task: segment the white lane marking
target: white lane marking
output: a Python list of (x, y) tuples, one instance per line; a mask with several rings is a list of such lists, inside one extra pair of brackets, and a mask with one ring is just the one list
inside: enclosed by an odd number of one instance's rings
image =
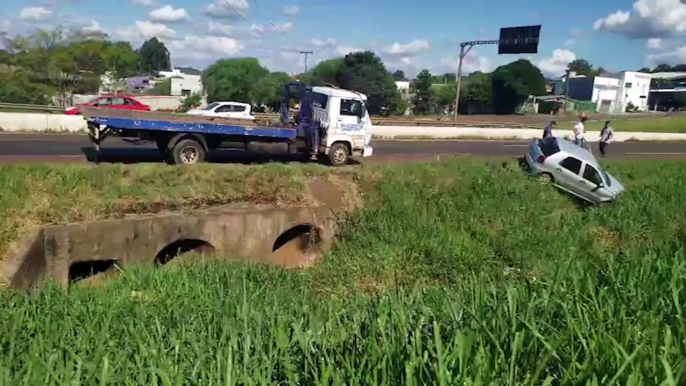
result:
[(502, 146), (506, 147), (527, 147), (530, 145), (526, 144), (506, 144)]
[(624, 154), (631, 155), (686, 155), (686, 152), (628, 152)]

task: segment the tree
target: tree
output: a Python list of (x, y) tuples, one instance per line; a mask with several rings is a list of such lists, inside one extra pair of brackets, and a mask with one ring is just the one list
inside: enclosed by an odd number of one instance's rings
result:
[(351, 53), (345, 56), (341, 67), (336, 79), (336, 84), (340, 87), (347, 89), (354, 90), (366, 94), (368, 98), (367, 107), (370, 114), (379, 114), (388, 115), (395, 111), (400, 98), (399, 92), (391, 75), (386, 69), (380, 58), (370, 51)]
[(222, 59), (214, 63), (205, 70), (201, 76), (203, 87), (207, 95), (208, 102), (221, 101), (233, 101), (247, 103), (255, 103), (257, 99), (263, 96), (259, 91), (258, 85), (261, 79), (270, 75), (270, 72), (260, 64), (258, 60), (254, 58), (238, 58), (234, 59)]
[(137, 73), (139, 64), (139, 57), (128, 42), (117, 42), (110, 45), (106, 51), (105, 54), (107, 68), (111, 69), (113, 77), (118, 80), (133, 76)]
[(170, 54), (166, 46), (155, 37), (154, 37), (144, 42), (138, 52), (140, 60), (139, 70), (143, 73), (150, 73), (162, 71), (169, 71), (171, 68)]
[(645, 67), (641, 68), (638, 72), (645, 73), (651, 73), (651, 70), (649, 68)]
[(318, 86), (323, 86), (329, 84), (336, 85), (338, 75), (343, 63), (343, 58), (337, 58), (321, 61), (315, 67), (300, 77), (303, 82)]
[(432, 91), (434, 95), (434, 99), (436, 108), (441, 112), (446, 113), (450, 111), (454, 106), (456, 95), (456, 88), (455, 84), (436, 84), (432, 86)]
[(586, 60), (582, 59), (576, 59), (568, 64), (567, 68), (569, 71), (576, 72), (577, 75), (589, 76), (595, 76), (596, 74), (594, 70), (592, 65)]
[(418, 115), (431, 114), (435, 109), (435, 105), (434, 96), (431, 89), (432, 81), (432, 76), (430, 72), (425, 69), (418, 74), (414, 84), (415, 91), (414, 104), (414, 114)]
[(261, 78), (257, 83), (255, 92), (254, 103), (264, 104), (274, 110), (279, 110), (281, 105), (283, 89), (283, 85), (287, 83), (293, 82), (292, 77), (286, 73), (282, 72), (273, 72)]
[(545, 79), (540, 70), (529, 61), (524, 59), (520, 59), (516, 61), (499, 67), (492, 73), (493, 105), (496, 114), (511, 114), (531, 95), (545, 95)]
[(491, 75), (478, 71), (469, 75), (463, 82), (463, 87), (461, 93), (460, 108), (462, 113), (471, 114), (477, 114), (490, 113), (493, 108), (493, 84)]
[(397, 71), (393, 72), (392, 77), (393, 77), (395, 81), (406, 81), (407, 79), (404, 72), (401, 70), (395, 70)]

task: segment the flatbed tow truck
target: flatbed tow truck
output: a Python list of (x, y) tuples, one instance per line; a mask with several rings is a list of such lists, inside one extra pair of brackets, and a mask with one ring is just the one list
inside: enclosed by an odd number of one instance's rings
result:
[[(370, 157), (373, 153), (370, 130), (372, 124), (365, 106), (367, 97), (357, 92), (328, 87), (311, 87), (299, 82), (285, 84), (280, 119), (277, 123), (265, 118), (259, 118), (253, 121), (238, 119), (204, 117), (191, 115), (97, 109), (86, 109), (81, 113), (88, 122), (89, 136), (98, 152), (102, 142), (109, 137), (115, 136), (131, 141), (153, 141), (168, 162), (174, 164), (192, 164), (205, 161), (208, 151), (219, 149), (241, 149), (252, 151), (280, 152), (290, 154), (307, 153), (314, 159), (327, 161), (334, 166), (342, 166), (348, 163), (350, 156)], [(301, 106), (293, 122), (290, 117), (289, 110), (291, 99), (297, 99)]]

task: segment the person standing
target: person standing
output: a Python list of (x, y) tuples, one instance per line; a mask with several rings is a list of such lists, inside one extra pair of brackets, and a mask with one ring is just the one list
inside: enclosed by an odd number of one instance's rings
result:
[(584, 134), (585, 130), (585, 126), (584, 124), (587, 119), (587, 117), (586, 113), (581, 113), (583, 114), (580, 114), (579, 122), (575, 125), (573, 129), (574, 137), (574, 143), (578, 145), (583, 147)]
[(608, 144), (612, 141), (613, 137), (613, 130), (610, 125), (610, 121), (606, 121), (604, 126), (600, 133), (599, 149), (601, 154), (603, 158), (606, 157), (606, 153)]
[(552, 137), (552, 130), (556, 124), (556, 123), (553, 119), (544, 129), (543, 134), (543, 138)]

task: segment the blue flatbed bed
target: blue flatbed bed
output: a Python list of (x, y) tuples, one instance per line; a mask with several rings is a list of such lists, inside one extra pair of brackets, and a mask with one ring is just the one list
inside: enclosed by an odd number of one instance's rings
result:
[(160, 131), (174, 133), (192, 133), (210, 135), (221, 135), (255, 137), (269, 138), (287, 140), (293, 140), (297, 137), (297, 132), (295, 128), (280, 127), (273, 127), (253, 125), (253, 122), (248, 122), (244, 125), (235, 123), (237, 119), (225, 120), (231, 123), (224, 123), (217, 119), (222, 123), (215, 123), (204, 117), (198, 117), (198, 119), (192, 119), (196, 117), (184, 117), (184, 120), (179, 121), (171, 120), (145, 119), (129, 117), (115, 117), (106, 115), (115, 115), (111, 113), (101, 115), (97, 113), (86, 118), (89, 123), (108, 126), (112, 129), (131, 130)]

